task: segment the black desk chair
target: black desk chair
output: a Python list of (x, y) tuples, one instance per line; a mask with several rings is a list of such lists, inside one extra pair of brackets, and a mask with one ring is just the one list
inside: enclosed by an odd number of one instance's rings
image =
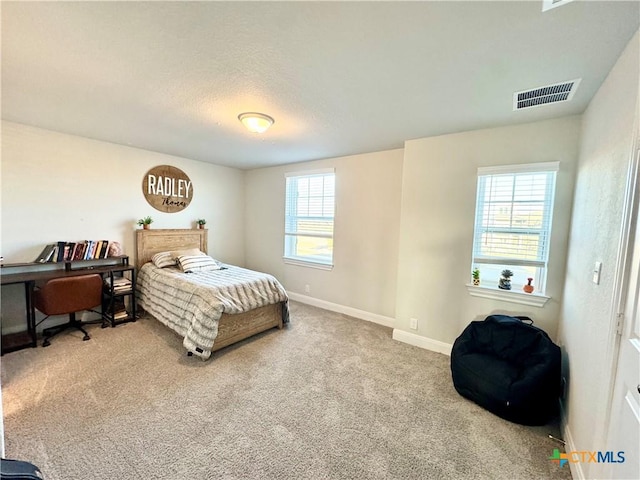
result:
[(69, 328), (74, 328), (84, 333), (83, 341), (89, 340), (90, 337), (86, 330), (82, 328), (83, 322), (76, 320), (75, 316), (76, 312), (88, 310), (89, 311), (102, 304), (102, 277), (98, 274), (56, 278), (49, 280), (40, 288), (33, 292), (33, 304), (36, 309), (46, 315), (45, 319), (53, 315), (69, 314), (69, 319), (67, 323), (44, 329), (43, 334), (44, 338), (43, 347), (50, 345), (50, 339), (59, 333)]

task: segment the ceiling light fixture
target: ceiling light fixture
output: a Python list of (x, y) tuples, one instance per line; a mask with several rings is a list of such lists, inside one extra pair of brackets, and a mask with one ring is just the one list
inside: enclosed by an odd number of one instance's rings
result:
[(242, 123), (250, 132), (255, 133), (263, 133), (275, 122), (273, 118), (267, 115), (261, 113), (253, 112), (246, 112), (239, 115), (238, 114), (238, 118)]

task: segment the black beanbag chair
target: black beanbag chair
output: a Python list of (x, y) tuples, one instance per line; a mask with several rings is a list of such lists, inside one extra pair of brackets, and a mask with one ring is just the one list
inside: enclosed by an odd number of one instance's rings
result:
[(483, 321), (472, 321), (454, 343), (451, 355), (451, 368), (454, 386), (460, 394), (500, 417), (516, 423), (528, 425), (544, 425), (557, 414), (560, 385), (560, 371), (561, 357), (560, 348), (554, 344), (544, 331), (524, 321), (520, 318), (503, 315), (491, 315)]

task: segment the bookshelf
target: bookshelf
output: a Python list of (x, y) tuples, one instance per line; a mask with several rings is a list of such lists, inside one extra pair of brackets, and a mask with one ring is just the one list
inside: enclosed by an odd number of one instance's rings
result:
[(103, 275), (103, 303), (102, 308), (103, 318), (109, 322), (113, 328), (119, 324), (136, 321), (136, 305), (135, 290), (136, 274), (134, 266), (123, 265), (116, 268), (111, 269)]

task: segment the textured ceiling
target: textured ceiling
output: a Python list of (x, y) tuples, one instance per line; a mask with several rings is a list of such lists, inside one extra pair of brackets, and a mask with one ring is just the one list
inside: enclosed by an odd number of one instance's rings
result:
[[(403, 147), (404, 140), (514, 123), (528, 122), (582, 112), (640, 24), (640, 2), (578, 1), (542, 13), (542, 1), (481, 2), (2, 2), (2, 119), (237, 168), (252, 168)], [(516, 91), (582, 77), (579, 89), (571, 102), (512, 112), (512, 94)], [(236, 118), (239, 112), (261, 111), (275, 118), (275, 125), (263, 135), (249, 134)]]

